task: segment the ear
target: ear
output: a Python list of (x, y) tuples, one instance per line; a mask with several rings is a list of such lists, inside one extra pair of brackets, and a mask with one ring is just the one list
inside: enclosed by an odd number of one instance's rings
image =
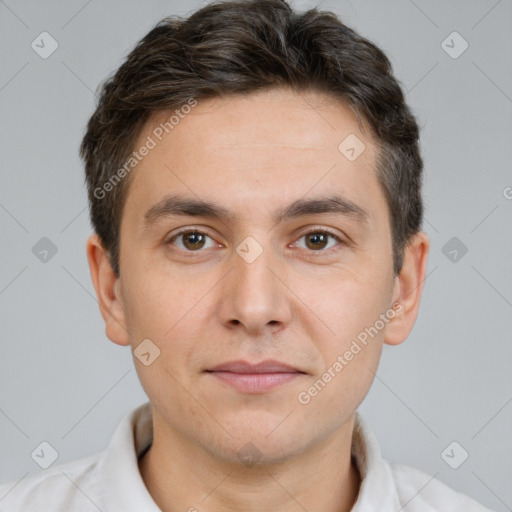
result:
[(113, 271), (108, 257), (108, 253), (103, 246), (99, 237), (95, 232), (88, 238), (86, 247), (91, 276), (96, 293), (101, 313), (106, 325), (105, 331), (108, 338), (113, 342), (120, 345), (130, 345), (129, 336), (126, 327), (125, 316), (120, 289), (120, 281)]
[(390, 345), (397, 345), (405, 341), (412, 329), (417, 318), (426, 272), (427, 260), (430, 244), (428, 237), (424, 232), (419, 232), (414, 235), (405, 249), (402, 268), (398, 276), (396, 276), (393, 292), (393, 309), (396, 313), (394, 318), (390, 320), (386, 327), (384, 342)]

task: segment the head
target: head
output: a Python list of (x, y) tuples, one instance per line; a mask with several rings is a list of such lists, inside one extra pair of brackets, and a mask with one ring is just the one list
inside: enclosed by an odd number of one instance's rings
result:
[[(164, 430), (219, 455), (235, 459), (239, 448), (251, 440), (269, 461), (287, 457), (323, 441), (347, 423), (369, 389), (384, 343), (396, 344), (404, 341), (416, 320), (429, 243), (421, 229), (422, 213), (421, 188), (422, 162), (418, 145), (419, 129), (384, 53), (327, 11), (294, 12), (284, 0), (250, 0), (209, 4), (185, 19), (165, 18), (139, 42), (116, 73), (103, 84), (98, 105), (88, 124), (80, 150), (85, 166), (93, 233), (88, 242), (88, 258), (108, 337), (120, 345), (151, 347), (148, 366), (134, 356), (139, 377)], [(290, 382), (261, 393), (243, 393), (215, 377), (210, 369), (227, 361), (244, 360), (253, 363), (270, 359), (285, 362), (300, 372)], [(297, 410), (270, 436), (269, 432), (292, 410)]]

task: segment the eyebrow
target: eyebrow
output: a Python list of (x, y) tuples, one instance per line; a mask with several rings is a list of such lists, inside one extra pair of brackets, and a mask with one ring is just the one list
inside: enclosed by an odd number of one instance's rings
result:
[[(215, 219), (226, 223), (234, 220), (235, 214), (229, 210), (213, 202), (208, 202), (201, 200), (191, 199), (175, 195), (167, 195), (147, 211), (144, 216), (144, 227), (148, 228), (161, 218), (173, 216), (191, 216)], [(353, 202), (338, 195), (306, 199), (299, 199), (276, 211), (272, 216), (272, 220), (276, 223), (306, 215), (332, 213), (346, 216), (362, 223), (368, 223), (369, 215), (365, 210)]]

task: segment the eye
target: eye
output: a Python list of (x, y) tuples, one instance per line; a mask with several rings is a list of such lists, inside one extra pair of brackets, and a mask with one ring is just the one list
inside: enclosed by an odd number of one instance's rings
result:
[[(177, 246), (178, 248), (188, 252), (198, 252), (202, 249), (210, 248), (220, 246), (209, 235), (202, 231), (195, 229), (186, 229), (172, 236), (166, 243)], [(305, 247), (301, 248), (315, 252), (325, 252), (333, 246), (328, 247), (330, 238), (333, 242), (343, 243), (343, 241), (337, 236), (325, 229), (315, 229), (303, 234), (298, 240), (305, 239)], [(207, 244), (207, 238), (211, 241), (209, 247)], [(174, 244), (179, 240), (182, 244)]]
[(188, 229), (180, 232), (176, 234), (166, 242), (172, 245), (175, 240), (182, 240), (183, 242), (180, 248), (179, 244), (178, 247), (181, 249), (190, 252), (196, 252), (201, 249), (208, 248), (205, 244), (206, 239), (209, 238), (214, 243), (209, 246), (214, 247), (217, 245), (210, 236), (203, 232), (195, 229)]
[(328, 246), (329, 240), (327, 239), (331, 238), (339, 243), (344, 243), (339, 237), (328, 231), (319, 229), (315, 229), (308, 232), (302, 235), (298, 240), (305, 238), (306, 242), (305, 241), (306, 246), (305, 249), (309, 249), (315, 252), (328, 252), (324, 249)]

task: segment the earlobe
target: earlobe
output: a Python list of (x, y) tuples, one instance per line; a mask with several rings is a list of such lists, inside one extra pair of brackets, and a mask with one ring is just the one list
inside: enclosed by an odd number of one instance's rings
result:
[(114, 274), (106, 251), (98, 235), (94, 233), (88, 238), (86, 248), (91, 277), (96, 293), (101, 314), (105, 322), (105, 331), (108, 338), (113, 342), (120, 345), (129, 345), (129, 336), (126, 327), (124, 310), (120, 292), (120, 282), (118, 277)]
[(417, 232), (411, 239), (404, 252), (404, 256), (402, 268), (399, 275), (395, 279), (395, 284), (393, 292), (393, 304), (399, 304), (399, 307), (393, 307), (397, 312), (394, 318), (389, 323), (386, 328), (384, 343), (391, 345), (397, 345), (405, 341), (412, 329), (416, 320), (419, 308), (424, 282), (426, 275), (426, 267), (430, 243), (427, 235), (423, 232)]

